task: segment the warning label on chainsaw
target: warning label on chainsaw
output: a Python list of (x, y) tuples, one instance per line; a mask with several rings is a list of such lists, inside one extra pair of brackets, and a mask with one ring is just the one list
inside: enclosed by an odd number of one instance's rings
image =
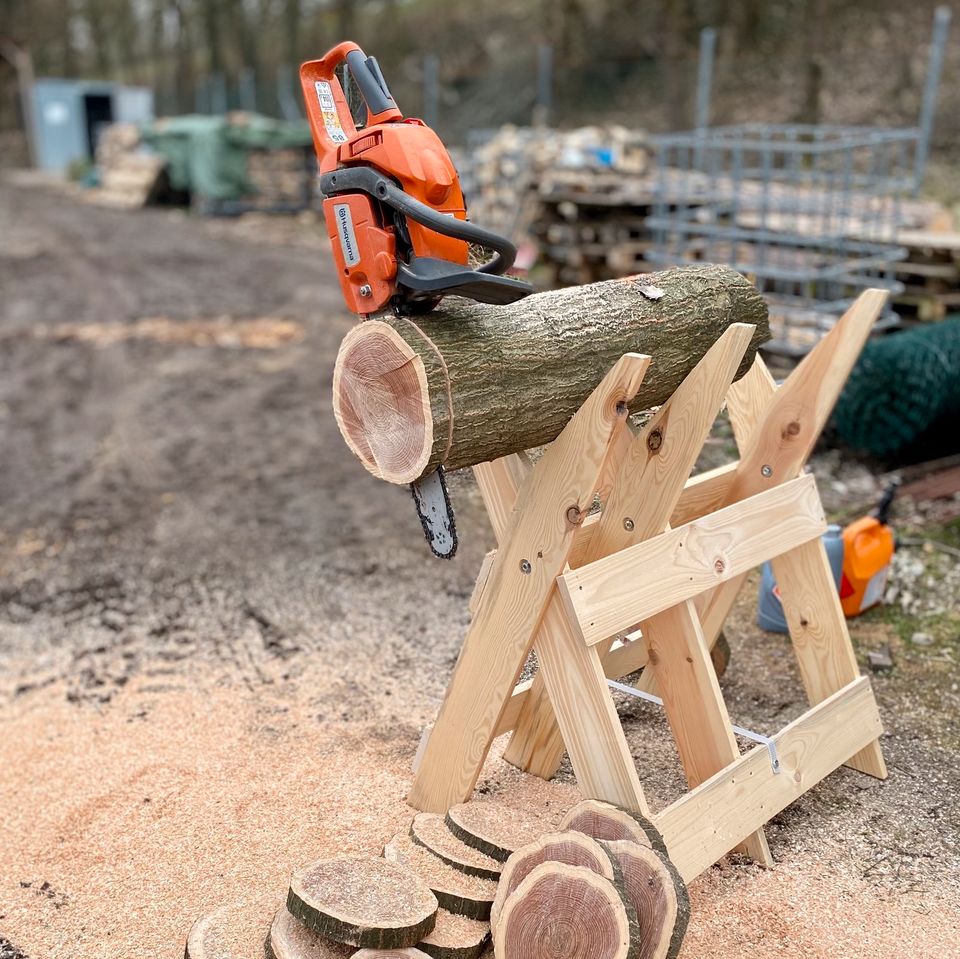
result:
[(325, 128), (328, 135), (334, 143), (345, 143), (348, 138), (342, 127), (330, 84), (325, 81), (315, 81), (315, 87)]
[(346, 266), (354, 266), (360, 262), (360, 258), (349, 204), (336, 204), (333, 208), (341, 247)]

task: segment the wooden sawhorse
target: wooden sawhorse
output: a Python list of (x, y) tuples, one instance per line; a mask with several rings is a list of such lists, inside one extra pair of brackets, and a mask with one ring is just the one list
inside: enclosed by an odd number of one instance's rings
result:
[[(626, 409), (652, 359), (630, 353), (617, 362), (535, 466), (518, 454), (474, 468), (500, 547), (482, 566), (472, 603), (475, 612), (440, 713), (424, 749), (409, 798), (415, 808), (441, 812), (470, 797), (493, 738), (513, 729), (506, 758), (530, 772), (549, 778), (567, 751), (582, 795), (619, 804), (648, 816), (661, 829), (675, 865), (688, 881), (735, 847), (769, 863), (762, 827), (775, 814), (843, 763), (880, 778), (887, 775), (877, 739), (883, 730), (869, 681), (860, 676), (823, 545), (825, 520), (813, 477), (802, 470), (884, 302), (884, 291), (866, 291), (778, 390), (759, 356), (747, 376), (732, 384), (753, 330), (745, 324), (732, 325), (636, 436), (627, 424)], [(772, 559), (810, 709), (763, 744), (741, 756), (709, 654), (748, 571), (766, 559)], [(607, 683), (644, 667), (639, 687), (660, 694), (691, 790), (665, 809), (650, 813)], [(725, 398), (741, 456), (736, 463), (687, 479)], [(532, 681), (515, 685), (532, 647), (541, 667)]]

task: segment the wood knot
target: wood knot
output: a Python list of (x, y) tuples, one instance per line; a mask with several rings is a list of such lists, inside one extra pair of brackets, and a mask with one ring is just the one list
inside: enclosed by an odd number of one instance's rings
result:
[(660, 428), (651, 431), (647, 439), (647, 446), (651, 453), (655, 453), (659, 451), (662, 445), (663, 439), (663, 434)]
[(714, 564), (714, 568), (717, 574), (724, 574), (726, 567), (725, 561), (720, 558), (716, 559)]
[(574, 526), (580, 526), (583, 521), (583, 513), (576, 504), (568, 508), (566, 512), (567, 521)]
[(798, 435), (801, 430), (801, 426), (799, 422), (794, 420), (787, 424), (784, 431), (784, 437), (789, 436), (793, 437)]

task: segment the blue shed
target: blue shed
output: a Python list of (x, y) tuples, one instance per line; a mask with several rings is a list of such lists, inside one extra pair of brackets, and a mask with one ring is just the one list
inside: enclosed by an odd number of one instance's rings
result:
[(126, 87), (106, 82), (48, 79), (40, 79), (34, 83), (31, 93), (33, 133), (37, 165), (43, 170), (64, 171), (73, 160), (92, 159), (100, 131), (104, 125), (115, 122), (145, 122), (154, 118), (154, 92), (148, 88)]

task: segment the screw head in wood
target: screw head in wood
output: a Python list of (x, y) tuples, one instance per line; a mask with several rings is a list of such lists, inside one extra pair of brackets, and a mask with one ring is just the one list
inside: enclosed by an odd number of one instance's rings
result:
[(630, 517), (626, 517), (623, 521), (623, 527), (626, 531), (630, 532), (634, 530), (635, 526), (634, 520)]
[(657, 452), (662, 447), (663, 435), (661, 429), (654, 429), (649, 435), (647, 439), (647, 447), (652, 452)]
[(771, 466), (765, 463), (761, 468), (761, 474), (766, 478), (772, 477), (773, 471)]
[(520, 571), (524, 574), (530, 574), (532, 570), (532, 566), (528, 559), (522, 559), (519, 565)]

